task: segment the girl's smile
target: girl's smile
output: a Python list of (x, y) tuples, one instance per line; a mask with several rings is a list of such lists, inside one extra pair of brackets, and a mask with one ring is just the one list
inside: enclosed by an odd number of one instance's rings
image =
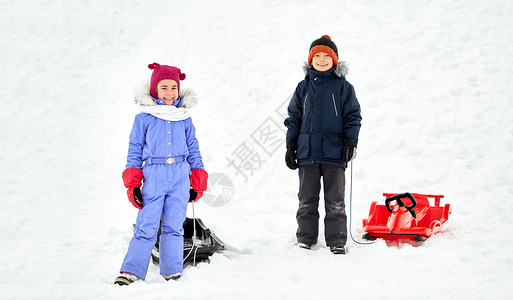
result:
[(158, 99), (162, 99), (166, 105), (172, 105), (177, 98), (178, 100), (178, 85), (176, 81), (170, 79), (166, 79), (161, 81), (157, 84), (157, 97)]

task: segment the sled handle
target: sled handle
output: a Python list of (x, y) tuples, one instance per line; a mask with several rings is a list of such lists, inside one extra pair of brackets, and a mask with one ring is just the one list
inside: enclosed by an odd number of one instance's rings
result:
[[(390, 213), (394, 212), (390, 206), (390, 202), (395, 201), (396, 201), (398, 206), (403, 207), (404, 207), (411, 213), (414, 218), (416, 218), (415, 210), (411, 211), (417, 204), (416, 200), (415, 199), (412, 194), (407, 192), (407, 193), (398, 194), (387, 198), (385, 200), (385, 204), (387, 209)], [(405, 197), (409, 198), (412, 204), (408, 206), (404, 206), (406, 205), (400, 200)]]

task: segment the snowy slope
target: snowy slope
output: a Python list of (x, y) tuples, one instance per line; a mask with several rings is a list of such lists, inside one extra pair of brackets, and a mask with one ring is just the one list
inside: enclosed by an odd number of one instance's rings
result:
[[(513, 93), (508, 86), (513, 79), (513, 22), (511, 1), (262, 1), (226, 1), (24, 1), (3, 1), (0, 5), (1, 51), (0, 110), (0, 188), (3, 192), (0, 237), (0, 299), (153, 299), (311, 299), (316, 298), (399, 299), (504, 299), (511, 298), (508, 288), (513, 284), (513, 218)], [(306, 59), (310, 42), (328, 33), (338, 45), (340, 57), (350, 65), (348, 79), (355, 87), (362, 109), (363, 121), (353, 179), (352, 227), (355, 238), (361, 237), (361, 219), (367, 216), (371, 201), (382, 201), (382, 192), (444, 193), (444, 203), (451, 203), (453, 212), (443, 232), (419, 247), (388, 248), (382, 241), (366, 247), (349, 241), (349, 256), (334, 256), (325, 247), (322, 236), (312, 252), (295, 248), (297, 175), (284, 165), (283, 107), (303, 75), (300, 64)], [(179, 282), (165, 282), (158, 274), (158, 268), (151, 266), (146, 281), (122, 288), (112, 285), (128, 245), (137, 211), (128, 203), (120, 176), (125, 164), (129, 130), (137, 109), (133, 103), (133, 86), (151, 75), (146, 65), (155, 62), (179, 66), (188, 76), (181, 86), (195, 89), (201, 100), (193, 115), (207, 171), (232, 180), (234, 193), (227, 204), (215, 206), (199, 200), (194, 211), (220, 238), (238, 250), (212, 256), (211, 263), (188, 268)], [(244, 151), (251, 155), (253, 170), (238, 170), (232, 162)], [(220, 186), (211, 183), (210, 196), (221, 194)]]

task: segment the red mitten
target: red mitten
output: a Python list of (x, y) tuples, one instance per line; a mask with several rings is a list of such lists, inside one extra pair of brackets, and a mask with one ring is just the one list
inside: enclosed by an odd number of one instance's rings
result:
[(194, 202), (198, 200), (202, 197), (203, 193), (207, 188), (208, 174), (205, 170), (201, 169), (192, 169), (190, 174), (191, 188), (197, 193), (197, 197), (195, 199), (191, 199), (192, 201), (190, 202)]
[(143, 206), (143, 202), (141, 193), (140, 188), (142, 184), (143, 174), (142, 170), (132, 167), (124, 170), (122, 175), (125, 187), (128, 187), (127, 194), (128, 198), (134, 207), (141, 209)]

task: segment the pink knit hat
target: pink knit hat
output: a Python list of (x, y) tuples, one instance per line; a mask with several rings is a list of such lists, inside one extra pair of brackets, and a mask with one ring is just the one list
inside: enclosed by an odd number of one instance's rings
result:
[(161, 65), (157, 63), (148, 64), (148, 68), (154, 70), (151, 77), (150, 86), (150, 93), (152, 97), (157, 98), (157, 94), (156, 89), (159, 82), (166, 79), (170, 79), (176, 81), (178, 86), (178, 93), (180, 90), (180, 80), (184, 80), (187, 76), (183, 73), (179, 69), (173, 66)]

